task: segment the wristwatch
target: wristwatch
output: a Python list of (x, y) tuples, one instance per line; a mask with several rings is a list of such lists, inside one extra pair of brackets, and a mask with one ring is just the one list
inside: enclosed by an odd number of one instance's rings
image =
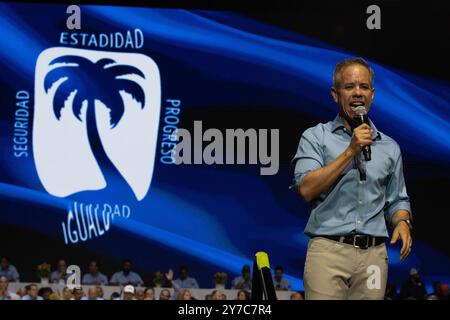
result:
[(413, 228), (412, 224), (410, 220), (411, 219), (402, 219), (398, 221), (395, 227), (401, 222), (403, 221), (406, 222), (410, 230), (414, 229)]

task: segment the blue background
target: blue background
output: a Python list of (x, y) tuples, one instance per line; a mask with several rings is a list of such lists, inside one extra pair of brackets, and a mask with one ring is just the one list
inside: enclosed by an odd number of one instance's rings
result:
[[(156, 163), (150, 191), (141, 203), (114, 190), (81, 193), (65, 198), (57, 198), (46, 193), (37, 176), (33, 158), (13, 158), (12, 146), (16, 91), (26, 89), (33, 95), (35, 62), (39, 54), (47, 48), (57, 46), (61, 32), (66, 31), (65, 5), (4, 4), (0, 3), (0, 74), (1, 94), (0, 129), (1, 149), (0, 174), (0, 220), (3, 233), (1, 254), (10, 255), (24, 277), (34, 278), (31, 268), (43, 261), (65, 257), (70, 264), (86, 265), (89, 257), (99, 257), (107, 274), (115, 270), (122, 258), (129, 257), (148, 282), (153, 271), (187, 264), (202, 287), (213, 287), (212, 276), (215, 271), (224, 270), (233, 278), (245, 263), (251, 264), (253, 255), (258, 251), (268, 252), (272, 266), (282, 264), (295, 290), (303, 288), (301, 278), (308, 239), (302, 232), (309, 215), (309, 207), (287, 188), (291, 182), (293, 169), (289, 164), (302, 132), (308, 127), (332, 119), (338, 111), (329, 95), (333, 68), (337, 61), (356, 54), (350, 50), (251, 18), (239, 13), (223, 11), (82, 6), (82, 31), (89, 33), (123, 32), (139, 28), (145, 35), (144, 48), (118, 51), (142, 52), (155, 60), (161, 72), (162, 98), (178, 98), (182, 100), (181, 127), (190, 128), (194, 120), (203, 120), (203, 128), (280, 128), (280, 170), (276, 176), (260, 176), (258, 165), (186, 165), (178, 166)], [(450, 175), (449, 85), (446, 80), (422, 75), (411, 70), (402, 70), (369, 59), (375, 72), (376, 95), (370, 116), (379, 130), (394, 138), (402, 148), (406, 181), (416, 221), (437, 221), (439, 230), (447, 230), (445, 203)], [(413, 252), (406, 262), (399, 262), (399, 247), (389, 246), (390, 281), (401, 284), (411, 267), (419, 268), (427, 285), (437, 280), (450, 283), (450, 250), (444, 236), (437, 236), (433, 224), (419, 225)], [(132, 210), (131, 219), (116, 219), (107, 235), (83, 243), (64, 245), (61, 227), (71, 201), (98, 202), (128, 204)], [(32, 120), (28, 131), (31, 140)]]

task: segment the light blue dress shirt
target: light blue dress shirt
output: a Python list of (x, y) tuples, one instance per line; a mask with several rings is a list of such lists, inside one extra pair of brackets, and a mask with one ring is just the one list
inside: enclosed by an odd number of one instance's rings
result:
[(181, 289), (186, 288), (186, 289), (193, 288), (199, 288), (199, 286), (196, 279), (191, 277), (187, 277), (187, 278), (183, 280), (179, 278), (174, 280), (180, 290)]
[(99, 272), (94, 276), (90, 273), (84, 274), (82, 279), (82, 283), (85, 284), (95, 284), (108, 285), (108, 280), (106, 276), (106, 275), (103, 274)]
[[(388, 236), (386, 222), (390, 223), (392, 217), (398, 210), (403, 209), (411, 213), (410, 202), (407, 193), (404, 179), (401, 152), (398, 144), (391, 138), (377, 130), (373, 123), (369, 120), (373, 132), (372, 139), (372, 161), (365, 161), (362, 153), (343, 171), (341, 175), (329, 189), (311, 202), (311, 213), (304, 232), (309, 236), (330, 235), (347, 235), (353, 233), (384, 237)], [(345, 128), (339, 114), (334, 120), (308, 129), (303, 134), (300, 140), (297, 151), (292, 161), (295, 166), (293, 190), (297, 192), (302, 181), (309, 172), (325, 166), (334, 160), (349, 146), (352, 136), (352, 132)], [(365, 180), (360, 179), (365, 175)]]
[(20, 278), (19, 274), (17, 270), (14, 266), (10, 264), (5, 270), (1, 268), (0, 269), (0, 276), (4, 276), (11, 282), (20, 282)]
[(110, 280), (110, 284), (115, 284), (124, 285), (131, 284), (135, 286), (142, 285), (143, 281), (140, 276), (136, 273), (135, 272), (131, 272), (127, 275), (124, 274), (123, 271), (118, 272), (114, 273)]

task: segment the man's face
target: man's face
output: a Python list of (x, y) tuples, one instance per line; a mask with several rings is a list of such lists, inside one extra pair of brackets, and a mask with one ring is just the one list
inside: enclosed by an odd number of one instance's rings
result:
[(58, 263), (58, 269), (60, 273), (65, 273), (66, 271), (66, 262), (64, 260), (60, 260)]
[(6, 258), (2, 258), (0, 262), (0, 265), (2, 269), (7, 269), (9, 266), (9, 262)]
[(33, 285), (32, 285), (28, 291), (28, 295), (32, 298), (36, 298), (38, 294), (38, 290), (37, 286)]
[(180, 270), (180, 278), (182, 279), (186, 279), (188, 276), (188, 270), (184, 268)]
[(83, 290), (81, 289), (75, 289), (73, 295), (75, 300), (80, 300), (83, 296)]
[(124, 292), (123, 295), (123, 299), (126, 300), (132, 300), (134, 295), (133, 294), (128, 292)]
[(96, 274), (98, 271), (97, 263), (95, 261), (91, 261), (93, 262), (90, 262), (89, 267), (89, 272), (92, 274)]
[(70, 300), (73, 296), (68, 287), (65, 287), (63, 290), (63, 299), (66, 300)]
[(154, 291), (152, 289), (148, 289), (145, 293), (144, 301), (145, 300), (154, 300)]
[(278, 280), (279, 279), (282, 277), (283, 273), (283, 271), (279, 269), (278, 268), (275, 272), (275, 276)]
[(162, 290), (160, 293), (160, 300), (169, 300), (170, 298), (170, 292), (167, 290)]
[(358, 64), (352, 64), (342, 69), (338, 78), (340, 80), (337, 88), (332, 87), (331, 92), (333, 99), (351, 118), (355, 117), (355, 113), (352, 108), (362, 105), (366, 106), (366, 110), (368, 113), (374, 97), (374, 88), (371, 86), (369, 70), (365, 66)]
[(90, 289), (89, 287), (88, 294), (88, 299), (91, 300), (96, 300), (98, 296), (98, 291), (96, 287), (91, 287)]
[(123, 265), (123, 272), (125, 273), (129, 273), (131, 270), (131, 263), (127, 261), (128, 262), (124, 262)]
[(249, 279), (250, 277), (250, 267), (246, 266), (245, 266), (242, 271), (242, 272), (244, 279)]
[(6, 277), (2, 276), (1, 278), (0, 276), (0, 291), (6, 291), (8, 287), (8, 281)]
[(145, 294), (144, 295), (144, 290), (140, 289), (138, 290), (136, 290), (136, 299), (139, 300), (144, 300)]

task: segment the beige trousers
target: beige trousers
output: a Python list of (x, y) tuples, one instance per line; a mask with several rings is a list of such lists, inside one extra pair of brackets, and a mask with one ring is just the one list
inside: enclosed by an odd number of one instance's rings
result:
[(383, 299), (384, 297), (387, 279), (388, 267), (388, 259), (385, 243), (365, 249), (355, 248), (353, 245), (342, 243), (322, 237), (316, 237), (309, 240), (307, 254), (304, 271), (304, 280), (305, 298), (308, 300), (348, 300)]

